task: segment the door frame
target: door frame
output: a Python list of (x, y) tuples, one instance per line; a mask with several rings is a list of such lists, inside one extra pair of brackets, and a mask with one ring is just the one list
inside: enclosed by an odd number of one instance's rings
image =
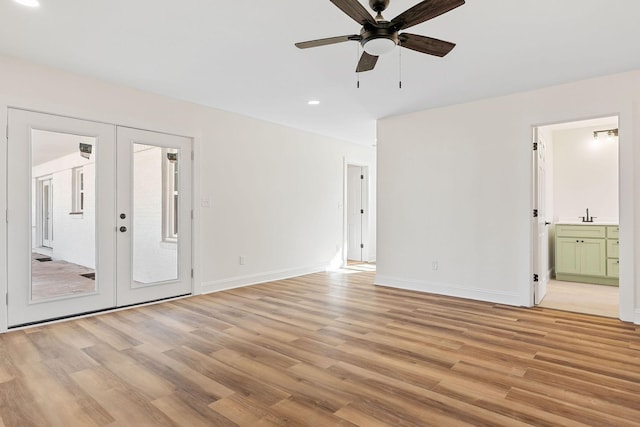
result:
[[(621, 119), (621, 113), (605, 113), (587, 117), (567, 119), (531, 125), (531, 131), (536, 130), (542, 127), (565, 123), (577, 122), (610, 117), (618, 117), (618, 141), (618, 188), (619, 226), (626, 226), (625, 215), (622, 200), (626, 195), (622, 190), (623, 170), (624, 161), (621, 155), (623, 142), (627, 137), (626, 127)], [(534, 279), (538, 266), (536, 262), (536, 246), (537, 234), (536, 219), (531, 214), (537, 205), (536, 182), (537, 173), (534, 153), (531, 157), (530, 194), (531, 194), (529, 216), (531, 240), (529, 285), (528, 290), (528, 307), (536, 306), (534, 294), (536, 285)], [(623, 312), (633, 312), (633, 298), (628, 298), (628, 295), (633, 295), (633, 281), (628, 280), (626, 275), (620, 273), (619, 280), (618, 318), (623, 319)], [(620, 236), (621, 243), (620, 248), (620, 258), (624, 260), (632, 260), (633, 247), (632, 242), (625, 244), (626, 239), (634, 234), (626, 234)]]
[(370, 254), (370, 238), (369, 240), (370, 228), (369, 214), (370, 208), (370, 178), (371, 168), (369, 164), (360, 162), (352, 161), (343, 157), (343, 200), (342, 204), (343, 212), (343, 228), (342, 232), (343, 238), (341, 247), (336, 248), (341, 260), (341, 267), (347, 266), (348, 244), (348, 166), (362, 167), (363, 171), (364, 179), (362, 183), (362, 207), (364, 211), (362, 218), (362, 243), (364, 247), (362, 253), (362, 262), (368, 262), (372, 261)]

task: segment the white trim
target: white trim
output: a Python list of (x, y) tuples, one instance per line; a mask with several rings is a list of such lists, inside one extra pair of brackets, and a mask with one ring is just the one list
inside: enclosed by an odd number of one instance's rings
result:
[(640, 325), (640, 309), (636, 309), (634, 313), (633, 323), (637, 325)]
[(449, 284), (415, 280), (386, 276), (377, 274), (374, 283), (377, 285), (435, 294), (476, 300), (509, 305), (514, 306), (520, 306), (521, 296), (516, 292), (501, 292), (477, 288)]
[(326, 271), (331, 261), (327, 261), (317, 265), (311, 266), (288, 269), (279, 270), (243, 276), (238, 276), (220, 280), (205, 282), (200, 285), (200, 293), (203, 294), (222, 291), (247, 286), (295, 277)]

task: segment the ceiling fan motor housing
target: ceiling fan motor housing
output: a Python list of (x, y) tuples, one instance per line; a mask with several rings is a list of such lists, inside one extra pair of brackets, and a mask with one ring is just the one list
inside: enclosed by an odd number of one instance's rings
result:
[(387, 22), (388, 23), (378, 23), (378, 26), (372, 27), (365, 25), (362, 29), (360, 33), (361, 38), (360, 42), (363, 47), (370, 41), (374, 39), (378, 39), (382, 38), (390, 40), (396, 45), (400, 44), (399, 43), (398, 33), (394, 26)]

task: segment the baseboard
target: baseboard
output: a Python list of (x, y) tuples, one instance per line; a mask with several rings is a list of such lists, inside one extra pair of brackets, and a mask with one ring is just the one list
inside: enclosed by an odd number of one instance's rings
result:
[(640, 309), (636, 309), (634, 312), (634, 316), (633, 323), (637, 325), (640, 325)]
[(398, 288), (409, 290), (463, 298), (489, 302), (515, 306), (521, 306), (521, 297), (516, 293), (493, 291), (479, 288), (465, 287), (454, 285), (424, 281), (404, 279), (381, 275), (377, 274), (375, 280), (376, 285)]
[(214, 281), (202, 282), (199, 293), (203, 294), (221, 291), (273, 281), (286, 279), (314, 273), (326, 271), (331, 261), (326, 261), (328, 262), (311, 266), (279, 270), (243, 276), (238, 276)]

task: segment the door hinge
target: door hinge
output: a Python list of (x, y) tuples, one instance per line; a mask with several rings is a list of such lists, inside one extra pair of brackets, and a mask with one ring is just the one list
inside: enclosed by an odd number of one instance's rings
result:
[(191, 160), (194, 160), (194, 151), (191, 151)]
[(8, 124), (6, 127), (6, 140), (8, 143)]
[(194, 217), (194, 211), (192, 208), (191, 213), (191, 218), (193, 221)]
[(538, 209), (533, 209), (533, 217), (536, 218), (538, 217)]
[(6, 296), (5, 300), (6, 298), (6, 304), (8, 307), (8, 293), (5, 294)]
[(535, 282), (539, 282), (539, 278), (538, 274), (533, 274), (533, 281)]
[(361, 212), (359, 213), (364, 214), (364, 209), (361, 209)]
[(538, 142), (533, 142), (533, 151), (537, 151), (538, 149)]
[(363, 180), (364, 179), (364, 175), (362, 174), (361, 173), (360, 179)]
[(364, 248), (364, 244), (361, 243), (360, 246), (361, 250), (362, 249)]
[(191, 278), (195, 277), (194, 276), (194, 270), (195, 269), (191, 268)]

